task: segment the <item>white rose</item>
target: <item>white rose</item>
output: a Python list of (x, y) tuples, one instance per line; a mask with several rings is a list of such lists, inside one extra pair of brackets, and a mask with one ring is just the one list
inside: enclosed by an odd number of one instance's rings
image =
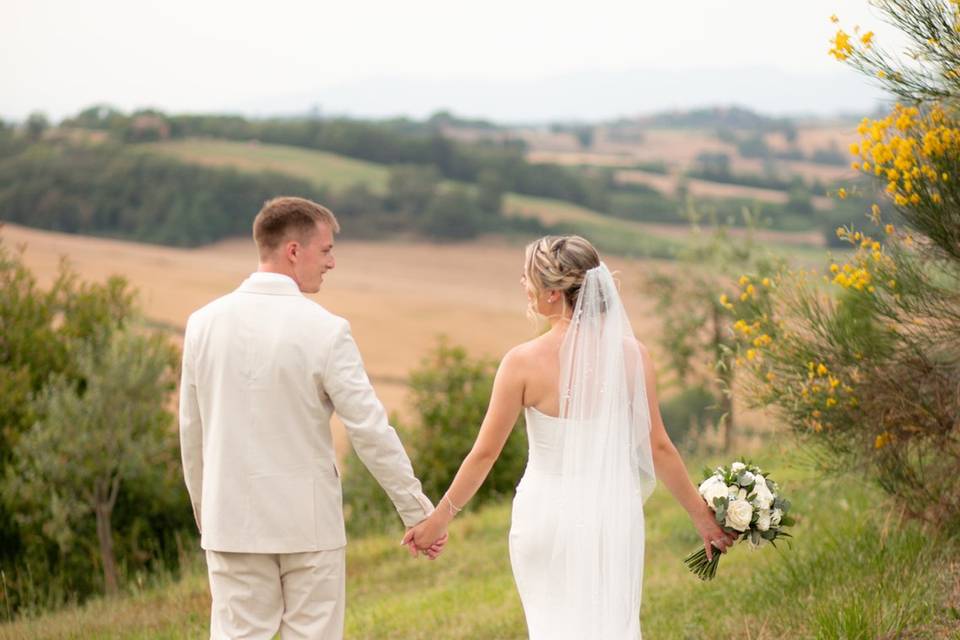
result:
[(699, 493), (712, 509), (714, 506), (714, 499), (718, 497), (727, 497), (727, 487), (720, 476), (712, 476), (700, 484)]
[(737, 474), (747, 468), (745, 464), (741, 462), (734, 462), (731, 466), (731, 471)]
[(744, 501), (748, 495), (746, 489), (742, 488), (740, 488), (740, 489), (736, 491), (736, 495), (733, 499)]
[[(749, 471), (746, 471), (741, 474), (743, 483), (744, 484), (748, 485), (755, 480), (755, 476)], [(740, 479), (738, 477), (738, 482)]]
[(761, 484), (758, 483), (754, 489), (756, 503), (763, 509), (769, 509), (774, 499), (774, 495), (769, 490), (765, 483)]
[(779, 526), (783, 513), (781, 509), (774, 509), (771, 514), (770, 522), (772, 526)]
[(759, 511), (759, 516), (758, 521), (756, 526), (759, 531), (766, 531), (770, 528), (772, 521), (771, 513), (769, 509), (763, 509)]
[(734, 500), (728, 504), (725, 525), (741, 532), (749, 528), (753, 512), (753, 506), (744, 500)]

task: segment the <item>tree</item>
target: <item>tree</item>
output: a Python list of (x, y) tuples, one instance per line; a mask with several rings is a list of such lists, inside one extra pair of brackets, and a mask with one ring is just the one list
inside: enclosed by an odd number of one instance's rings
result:
[[(24, 249), (11, 250), (0, 240), (0, 453), (0, 568), (4, 575), (7, 612), (56, 605), (65, 601), (80, 600), (102, 588), (91, 563), (99, 548), (94, 510), (85, 518), (76, 519), (60, 493), (32, 494), (20, 490), (35, 478), (24, 474), (37, 447), (35, 429), (48, 423), (47, 411), (53, 406), (53, 394), (61, 398), (57, 407), (65, 407), (63, 396), (69, 389), (79, 396), (89, 388), (90, 367), (79, 355), (107, 353), (116, 333), (129, 331), (136, 323), (134, 294), (123, 279), (115, 276), (104, 283), (82, 282), (64, 261), (51, 286), (42, 289), (22, 258)], [(124, 478), (110, 516), (116, 563), (133, 572), (157, 563), (168, 569), (177, 567), (180, 556), (178, 537), (193, 535), (195, 527), (180, 475), (176, 442), (168, 440), (166, 450), (136, 477)], [(71, 423), (68, 427), (78, 446), (89, 438)], [(164, 406), (170, 395), (165, 391), (149, 401)], [(76, 463), (70, 460), (60, 471), (74, 475)], [(69, 527), (57, 526), (69, 515)], [(169, 439), (173, 437), (172, 429), (164, 429)]]
[(491, 169), (483, 169), (478, 176), (478, 195), (477, 204), (484, 214), (496, 217), (501, 215), (503, 207), (504, 186), (503, 181), (498, 173)]
[(165, 407), (174, 387), (175, 351), (164, 338), (141, 336), (129, 330), (115, 333), (100, 345), (90, 341), (75, 343), (71, 349), (78, 379), (61, 374), (45, 387), (35, 402), (35, 413), (41, 417), (20, 439), (14, 449), (14, 462), (8, 471), (4, 491), (7, 501), (19, 507), (17, 518), (23, 524), (40, 524), (45, 534), (56, 541), (63, 554), (78, 542), (84, 519), (95, 519), (96, 540), (106, 593), (115, 594), (119, 586), (112, 517), (123, 484), (141, 476), (172, 447), (172, 417)]
[(481, 230), (483, 214), (471, 192), (462, 186), (444, 190), (434, 197), (426, 211), (418, 223), (420, 231), (426, 236), (441, 240), (458, 240), (474, 238)]
[[(734, 278), (734, 274), (749, 266), (770, 272), (774, 269), (771, 262), (759, 258), (751, 240), (733, 241), (722, 227), (717, 227), (708, 235), (704, 235), (698, 226), (694, 225), (695, 242), (678, 257), (678, 266), (653, 272), (644, 284), (656, 301), (656, 308), (664, 321), (659, 340), (668, 357), (670, 367), (680, 387), (705, 389), (713, 398), (723, 427), (723, 450), (730, 451), (735, 437), (736, 425), (732, 396), (734, 385), (733, 349), (735, 341), (728, 331), (731, 320), (731, 304), (726, 296), (717, 297), (717, 289)], [(678, 432), (688, 425), (677, 425)]]
[(45, 114), (38, 112), (34, 112), (29, 115), (26, 121), (25, 126), (28, 138), (34, 141), (40, 140), (45, 132), (49, 129), (50, 125), (49, 121)]
[(397, 211), (406, 211), (421, 214), (426, 210), (436, 195), (440, 180), (438, 170), (432, 166), (418, 165), (399, 165), (391, 168), (388, 183), (388, 194), (387, 201), (390, 208)]

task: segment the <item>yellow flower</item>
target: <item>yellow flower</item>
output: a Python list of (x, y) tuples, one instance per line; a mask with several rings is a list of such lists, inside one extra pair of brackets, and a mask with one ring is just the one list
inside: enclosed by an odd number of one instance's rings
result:
[(860, 39), (863, 44), (869, 48), (872, 42), (874, 36), (874, 32), (868, 31), (862, 35)]
[(860, 154), (860, 149), (858, 144), (856, 143), (851, 143), (849, 147), (849, 152), (850, 150), (851, 155), (859, 156)]
[(752, 349), (749, 349), (746, 353), (747, 360), (750, 361), (754, 360), (756, 358), (757, 354), (756, 350)]
[(723, 305), (727, 305), (729, 301), (729, 299), (727, 295), (726, 294), (722, 294), (719, 298), (720, 303)]
[(768, 278), (763, 278), (762, 282), (760, 283), (765, 287), (769, 287), (771, 283), (770, 279)]
[(830, 19), (832, 23), (838, 23), (839, 21), (838, 15), (834, 14), (832, 15), (831, 15)]
[(889, 444), (892, 438), (890, 432), (884, 432), (876, 437), (874, 445), (875, 449), (879, 449), (883, 448)]
[(841, 199), (846, 199), (847, 195), (847, 193), (845, 189), (844, 188), (840, 188), (837, 193), (838, 197)]
[(826, 400), (826, 406), (829, 407), (835, 406), (837, 404), (837, 400), (835, 398), (831, 397)]
[(822, 363), (820, 363), (817, 367), (817, 371), (818, 375), (822, 376), (827, 374), (828, 370), (826, 366)]
[(890, 224), (886, 224), (884, 228), (886, 234), (891, 236), (894, 232), (894, 225)]
[(850, 42), (850, 35), (845, 32), (841, 28), (834, 37), (830, 42), (835, 46), (828, 52), (838, 60), (842, 61), (849, 57), (850, 54), (853, 53), (853, 46)]
[(744, 275), (743, 275), (739, 278), (738, 282), (741, 287), (749, 283), (750, 280), (748, 276)]
[(836, 264), (831, 264), (830, 269), (831, 273), (835, 273), (834, 274), (838, 273), (840, 269), (838, 265)]
[(886, 78), (886, 73), (882, 70), (878, 70), (876, 74), (877, 78), (882, 79)]

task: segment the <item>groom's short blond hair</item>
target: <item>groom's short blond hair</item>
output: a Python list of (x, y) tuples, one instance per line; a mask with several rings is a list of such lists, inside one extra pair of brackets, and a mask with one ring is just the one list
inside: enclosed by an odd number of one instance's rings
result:
[(266, 202), (255, 218), (253, 225), (253, 237), (261, 255), (266, 255), (277, 249), (285, 240), (292, 239), (304, 242), (316, 231), (317, 224), (327, 224), (334, 234), (340, 231), (339, 223), (333, 213), (327, 208), (313, 201), (301, 197), (284, 196), (274, 198)]

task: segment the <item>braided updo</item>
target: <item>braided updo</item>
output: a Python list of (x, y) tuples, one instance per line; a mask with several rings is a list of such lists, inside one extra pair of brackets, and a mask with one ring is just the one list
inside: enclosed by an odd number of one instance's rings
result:
[(600, 265), (600, 256), (591, 243), (582, 237), (574, 235), (546, 236), (526, 246), (524, 273), (528, 285), (537, 295), (546, 290), (560, 290), (564, 296), (566, 305), (571, 309), (575, 307), (587, 271)]

